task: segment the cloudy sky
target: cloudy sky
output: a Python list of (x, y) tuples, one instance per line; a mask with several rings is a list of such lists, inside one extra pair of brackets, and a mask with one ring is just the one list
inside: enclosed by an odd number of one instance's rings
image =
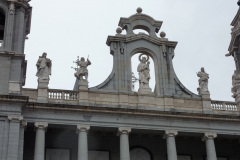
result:
[[(155, 19), (163, 21), (162, 28), (159, 30), (166, 32), (166, 37), (170, 40), (178, 42), (175, 52), (175, 56), (173, 60), (174, 69), (181, 82), (192, 92), (197, 93), (198, 81), (197, 73), (202, 66), (210, 76), (209, 83), (209, 89), (211, 94), (211, 98), (215, 100), (222, 100), (233, 101), (231, 90), (231, 78), (235, 67), (234, 62), (232, 57), (224, 57), (227, 52), (231, 37), (231, 28), (230, 24), (238, 9), (237, 0), (143, 0), (122, 0), (120, 1), (110, 0), (41, 0), (32, 0), (30, 3), (33, 8), (31, 31), (26, 41), (25, 52), (27, 61), (28, 60), (27, 77), (25, 88), (37, 88), (36, 65), (37, 59), (43, 52), (47, 52), (53, 64), (51, 80), (50, 79), (49, 88), (56, 89), (63, 89), (72, 90), (75, 82), (74, 71), (71, 67), (75, 67), (74, 61), (78, 56), (85, 57), (89, 55), (92, 65), (88, 67), (89, 73), (89, 87), (96, 86), (105, 80), (111, 72), (113, 63), (109, 48), (106, 44), (107, 35), (115, 35), (120, 17), (128, 17), (136, 13), (136, 8), (141, 7), (144, 14), (148, 14)], [(137, 65), (138, 61), (134, 61), (133, 67)]]

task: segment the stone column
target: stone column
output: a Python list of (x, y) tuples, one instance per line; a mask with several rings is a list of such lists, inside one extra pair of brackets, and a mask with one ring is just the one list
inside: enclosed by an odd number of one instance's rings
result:
[(48, 123), (44, 122), (37, 122), (35, 123), (36, 131), (35, 145), (34, 156), (34, 160), (44, 160), (45, 156), (45, 132), (48, 126)]
[(23, 160), (23, 156), (24, 144), (24, 132), (27, 125), (27, 123), (24, 119), (23, 121), (22, 119), (20, 127), (20, 131), (19, 146), (19, 155), (18, 153), (19, 157), (18, 160)]
[(9, 135), (8, 146), (7, 151), (8, 149), (7, 155), (7, 159), (12, 160), (18, 160), (19, 146), (20, 141), (19, 143), (20, 129), (20, 122), (22, 121), (23, 117), (20, 115), (9, 115), (8, 118), (10, 120), (9, 131)]
[(218, 137), (217, 136), (216, 133), (205, 133), (204, 137), (203, 138), (203, 139), (206, 143), (206, 147), (207, 159), (210, 160), (217, 160), (216, 152), (215, 149), (214, 138)]
[(131, 128), (121, 127), (120, 127), (118, 131), (118, 135), (120, 136), (120, 160), (130, 160), (129, 144), (129, 140), (128, 136), (131, 131)]
[(87, 135), (90, 128), (90, 126), (82, 125), (77, 125), (78, 141), (78, 160), (88, 160), (88, 144)]
[(176, 131), (165, 131), (164, 138), (166, 139), (167, 147), (167, 152), (168, 160), (177, 160), (177, 154), (175, 140), (175, 136), (179, 133)]

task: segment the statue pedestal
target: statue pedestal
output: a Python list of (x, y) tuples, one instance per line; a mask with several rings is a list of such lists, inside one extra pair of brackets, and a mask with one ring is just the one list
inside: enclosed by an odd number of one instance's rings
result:
[(49, 80), (43, 80), (39, 79), (38, 82), (38, 96), (37, 101), (42, 102), (47, 102), (48, 100), (48, 88)]
[(212, 112), (211, 103), (210, 95), (209, 91), (204, 91), (198, 90), (199, 92), (199, 96), (200, 94), (202, 98), (203, 112), (206, 113), (211, 113)]
[(208, 91), (199, 91), (199, 96), (200, 94), (202, 98), (210, 99), (210, 92)]
[(88, 81), (86, 80), (79, 80), (79, 84), (78, 87), (79, 85), (79, 90), (88, 90)]
[(151, 94), (152, 92), (151, 88), (148, 86), (140, 86), (139, 90), (138, 88), (138, 93), (141, 94)]
[(237, 106), (237, 110), (240, 111), (240, 95), (239, 94), (235, 97), (235, 101)]

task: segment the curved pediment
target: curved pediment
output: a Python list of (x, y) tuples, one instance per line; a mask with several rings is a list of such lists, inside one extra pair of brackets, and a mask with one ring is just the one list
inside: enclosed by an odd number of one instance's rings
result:
[(118, 24), (121, 28), (126, 30), (128, 36), (129, 35), (134, 34), (133, 31), (133, 30), (138, 29), (142, 29), (149, 33), (150, 36), (157, 37), (156, 34), (160, 29), (163, 22), (162, 21), (158, 21), (152, 18), (151, 16), (144, 14), (141, 13), (143, 9), (139, 8), (138, 7), (137, 12), (139, 12), (127, 18), (120, 18), (119, 24)]
[(124, 27), (124, 25), (129, 24), (133, 24), (135, 21), (140, 20), (145, 21), (149, 23), (153, 26), (158, 28), (157, 33), (161, 27), (161, 26), (163, 22), (161, 21), (154, 20), (151, 16), (144, 14), (137, 14), (139, 13), (135, 14), (131, 16), (128, 18), (120, 18), (119, 24), (118, 24), (120, 27)]

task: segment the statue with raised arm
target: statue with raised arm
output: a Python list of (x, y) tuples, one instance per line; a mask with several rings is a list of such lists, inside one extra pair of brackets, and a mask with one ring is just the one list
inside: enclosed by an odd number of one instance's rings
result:
[(82, 80), (88, 81), (88, 68), (87, 70), (88, 65), (91, 65), (91, 63), (88, 58), (86, 62), (84, 58), (85, 57), (81, 57), (80, 61), (78, 60), (77, 59), (76, 64), (80, 67), (76, 70), (78, 71), (74, 74), (76, 78), (80, 81), (84, 81)]
[(47, 55), (48, 54), (44, 52), (41, 57), (40, 55), (36, 65), (37, 67), (37, 71), (36, 75), (38, 78), (38, 80), (49, 80), (49, 75), (51, 75), (51, 68), (52, 64), (51, 60), (46, 57)]
[(150, 64), (149, 60), (149, 56), (147, 54), (146, 56), (148, 57), (143, 57), (144, 54), (140, 54), (139, 56), (139, 60), (140, 62), (137, 68), (137, 70), (139, 73), (139, 90), (137, 91), (144, 93), (151, 93), (151, 88), (149, 86), (150, 75), (150, 71), (149, 64)]
[(204, 93), (209, 92), (208, 89), (208, 82), (209, 76), (205, 71), (203, 67), (202, 67), (200, 72), (197, 73), (197, 75), (199, 78), (198, 83), (199, 81), (199, 86), (197, 90), (198, 90), (199, 94), (203, 94), (201, 93), (206, 92)]

